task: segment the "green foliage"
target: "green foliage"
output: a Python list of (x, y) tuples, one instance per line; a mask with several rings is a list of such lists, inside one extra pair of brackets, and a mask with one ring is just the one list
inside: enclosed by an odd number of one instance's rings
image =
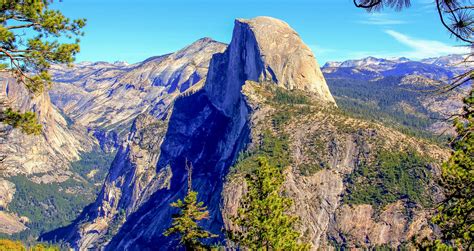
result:
[(3, 251), (26, 251), (26, 247), (19, 241), (15, 241), (6, 239), (0, 239), (0, 250)]
[(431, 201), (427, 195), (426, 186), (431, 178), (431, 174), (427, 167), (428, 167), (429, 160), (420, 156), (413, 151), (399, 152), (389, 152), (380, 149), (373, 164), (362, 162), (352, 174), (347, 178), (348, 188), (344, 199), (346, 203), (353, 204), (370, 204), (377, 208), (381, 208), (400, 199), (405, 199), (411, 202), (415, 202), (425, 206), (429, 206)]
[(307, 145), (306, 143), (304, 150), (304, 154), (309, 157), (310, 161), (306, 163), (301, 163), (298, 165), (298, 169), (301, 175), (310, 176), (323, 169), (329, 167), (328, 157), (328, 144), (326, 140), (322, 134), (319, 132), (308, 136), (311, 140)]
[(464, 111), (461, 118), (457, 118), (454, 123), (458, 135), (452, 143), (453, 153), (447, 162), (443, 164), (441, 184), (444, 189), (446, 199), (443, 204), (439, 206), (437, 216), (432, 220), (441, 227), (444, 241), (453, 241), (455, 246), (462, 247), (466, 250), (471, 250), (474, 237), (474, 133), (474, 92), (472, 89), (469, 94), (464, 100)]
[(318, 165), (314, 164), (310, 164), (304, 163), (299, 165), (298, 168), (300, 172), (300, 174), (306, 176), (310, 176), (323, 169), (327, 167), (325, 162), (320, 162), (320, 164)]
[[(62, 63), (70, 64), (74, 61), (74, 57), (80, 50), (78, 38), (71, 42), (66, 41), (84, 35), (81, 30), (85, 25), (85, 19), (70, 20), (59, 11), (49, 9), (50, 0), (0, 0), (0, 70), (10, 70), (16, 77), (18, 82), (22, 84), (33, 94), (41, 93), (51, 86), (52, 80), (48, 71), (51, 64)], [(33, 112), (20, 113), (10, 110), (0, 112), (0, 122), (20, 127), (26, 134), (39, 134), (41, 127), (37, 122)]]
[[(387, 126), (394, 128), (405, 134), (429, 140), (440, 144), (445, 142), (445, 138), (440, 136), (435, 135), (427, 130), (433, 123), (439, 121), (435, 119), (441, 115), (429, 111), (424, 108), (420, 98), (421, 92), (426, 89), (408, 89), (399, 85), (401, 79), (393, 77), (387, 77), (380, 80), (374, 81), (363, 80), (354, 78), (327, 78), (328, 84), (332, 93), (335, 97), (339, 107), (344, 113), (353, 117), (365, 119), (371, 121), (380, 122)], [(410, 105), (414, 109), (411, 113), (399, 108), (402, 102)], [(390, 92), (386, 91), (390, 88)]]
[(281, 88), (276, 87), (278, 88), (275, 88), (274, 95), (272, 101), (283, 104), (293, 104), (291, 105), (300, 104), (309, 104), (310, 100), (307, 96), (302, 93), (298, 92), (297, 90), (291, 91)]
[(276, 167), (282, 169), (286, 167), (290, 164), (289, 147), (288, 135), (282, 134), (277, 136), (273, 134), (270, 130), (265, 130), (260, 136), (260, 141), (256, 149), (250, 152), (245, 152), (240, 154), (237, 162), (231, 172), (237, 172), (250, 173), (259, 168), (258, 161), (259, 156), (265, 156), (271, 165)]
[(272, 118), (272, 124), (273, 128), (278, 129), (279, 129), (293, 117), (293, 116), (290, 112), (286, 110), (284, 110), (276, 112)]
[(44, 244), (40, 243), (41, 244), (37, 244), (29, 249), (31, 250), (29, 251), (58, 251), (61, 249), (57, 246)]
[(246, 174), (247, 192), (241, 200), (237, 215), (231, 219), (233, 224), (239, 229), (229, 232), (229, 239), (234, 242), (242, 246), (251, 250), (308, 250), (311, 245), (304, 243), (300, 243), (298, 240), (301, 234), (295, 230), (295, 226), (298, 221), (298, 217), (289, 215), (288, 212), (293, 202), (290, 198), (281, 195), (284, 178), (282, 170), (269, 164), (268, 160), (264, 157), (257, 157), (259, 167), (250, 174)]
[(34, 251), (58, 251), (61, 249), (57, 246), (47, 244), (39, 243), (35, 245), (34, 245), (27, 249), (25, 245), (19, 241), (6, 239), (0, 239), (0, 251), (27, 251), (25, 250)]
[[(53, 63), (65, 63), (69, 64), (74, 61), (74, 57), (79, 51), (79, 39), (76, 38), (83, 35), (82, 29), (85, 25), (85, 19), (80, 19), (72, 20), (64, 16), (60, 11), (48, 9), (52, 1), (46, 0), (1, 0), (0, 5), (0, 63), (9, 63), (11, 69), (17, 76), (19, 81), (23, 83), (32, 93), (39, 93), (51, 85), (51, 77), (47, 71)], [(29, 35), (27, 39), (19, 37), (24, 33)], [(74, 41), (67, 43), (67, 39), (72, 39), (76, 37)]]
[[(16, 192), (12, 202), (9, 205), (9, 210), (19, 215), (28, 217), (30, 221), (27, 225), (28, 229), (12, 236), (21, 240), (26, 241), (33, 239), (46, 232), (69, 224), (77, 217), (83, 208), (94, 201), (108, 169), (113, 159), (113, 154), (109, 154), (102, 152), (99, 148), (89, 153), (81, 153), (81, 160), (71, 163), (72, 171), (82, 176), (81, 180), (71, 179), (61, 183), (38, 184), (31, 181), (25, 176), (16, 176), (8, 179), (16, 185)], [(93, 178), (88, 178), (86, 174), (95, 169), (99, 170)]]
[(289, 122), (293, 118), (309, 114), (315, 110), (311, 110), (311, 106), (307, 105), (302, 106), (290, 105), (279, 105), (275, 108), (277, 109), (271, 118), (272, 126), (274, 129), (280, 133), (283, 132), (283, 126)]
[[(77, 173), (87, 180), (91, 182), (91, 186), (95, 183), (102, 183), (106, 176), (110, 166), (115, 156), (114, 152), (110, 153), (106, 153), (99, 148), (95, 148), (90, 152), (84, 152), (80, 154), (80, 159), (71, 163), (71, 170)], [(96, 173), (91, 177), (89, 174), (96, 169)]]
[[(425, 238), (425, 239), (418, 243), (417, 243), (415, 238), (415, 240), (412, 241), (418, 244), (416, 244), (417, 249), (420, 250), (427, 250), (446, 251), (453, 251), (458, 250), (451, 245), (446, 243), (439, 239), (433, 240), (429, 240)], [(468, 250), (470, 249), (465, 249)]]
[(30, 221), (27, 225), (29, 229), (17, 234), (17, 237), (23, 240), (27, 240), (31, 236), (36, 237), (40, 234), (68, 224), (78, 216), (82, 209), (87, 205), (92, 202), (95, 196), (94, 191), (86, 184), (70, 179), (62, 183), (38, 184), (31, 181), (24, 176), (15, 176), (8, 179), (16, 185), (16, 192), (12, 202), (9, 206), (9, 210), (20, 215), (28, 217)]
[(8, 107), (4, 113), (0, 115), (0, 121), (13, 127), (14, 128), (19, 128), (23, 132), (27, 134), (39, 135), (41, 133), (42, 125), (38, 123), (37, 118), (35, 113), (30, 111), (23, 113), (17, 112)]
[(180, 244), (189, 250), (206, 250), (207, 246), (200, 241), (203, 239), (214, 238), (216, 236), (200, 227), (198, 224), (199, 221), (210, 218), (206, 207), (203, 206), (203, 202), (198, 202), (197, 197), (198, 193), (194, 191), (189, 190), (184, 200), (179, 199), (171, 204), (172, 207), (179, 209), (179, 213), (174, 215), (172, 225), (164, 233), (165, 236), (176, 235), (180, 235)]

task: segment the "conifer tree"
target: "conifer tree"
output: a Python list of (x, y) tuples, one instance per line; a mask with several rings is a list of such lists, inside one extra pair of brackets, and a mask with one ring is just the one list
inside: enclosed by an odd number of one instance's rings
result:
[(275, 167), (270, 165), (265, 157), (258, 157), (259, 167), (251, 174), (246, 176), (247, 192), (241, 200), (237, 215), (231, 218), (232, 222), (239, 230), (229, 231), (229, 239), (240, 246), (253, 250), (306, 250), (310, 248), (309, 244), (299, 243), (300, 233), (294, 229), (299, 217), (289, 215), (288, 212), (293, 202), (290, 198), (285, 197), (281, 195), (282, 186), (284, 181), (284, 177), (281, 171)]
[[(0, 72), (8, 72), (13, 73), (19, 83), (24, 85), (31, 94), (35, 95), (43, 92), (50, 86), (52, 81), (48, 70), (52, 64), (61, 63), (70, 64), (74, 61), (74, 57), (80, 50), (78, 37), (83, 35), (82, 29), (85, 25), (86, 19), (72, 20), (64, 16), (60, 11), (50, 9), (51, 0), (0, 0)], [(40, 126), (32, 116), (32, 113), (26, 114), (11, 110), (6, 114), (7, 108), (4, 101), (0, 99), (0, 121), (9, 125), (22, 128), (25, 133), (36, 133)], [(11, 118), (19, 118), (15, 121)], [(27, 127), (33, 126), (31, 130)]]
[(197, 197), (198, 193), (192, 190), (192, 165), (186, 161), (186, 168), (188, 172), (188, 189), (187, 194), (184, 200), (179, 199), (175, 202), (171, 203), (171, 206), (179, 209), (179, 213), (173, 215), (173, 221), (171, 226), (164, 233), (165, 236), (176, 235), (180, 235), (180, 244), (185, 247), (186, 250), (204, 250), (208, 247), (200, 240), (211, 238), (217, 237), (217, 236), (203, 229), (198, 223), (202, 220), (209, 218), (209, 213), (207, 207), (203, 206), (203, 202), (198, 202)]
[(24, 133), (28, 134), (32, 134), (36, 135), (40, 134), (41, 130), (41, 125), (38, 123), (37, 118), (34, 112), (28, 111), (24, 113), (16, 112), (11, 109), (12, 108), (7, 108), (3, 115), (2, 114), (4, 123), (11, 125), (14, 128), (20, 128)]
[[(446, 199), (438, 209), (438, 215), (434, 218), (434, 222), (438, 224), (442, 229), (444, 241), (452, 241), (454, 245), (461, 249), (470, 250), (474, 248), (473, 244), (474, 238), (474, 90), (471, 89), (470, 94), (464, 100), (464, 111), (462, 117), (455, 120), (454, 124), (456, 128), (457, 136), (452, 144), (453, 151), (451, 156), (447, 162), (443, 164), (441, 184), (445, 191)], [(443, 244), (438, 243), (438, 246)]]
[[(442, 229), (443, 235), (441, 239), (427, 245), (431, 248), (441, 250), (453, 249), (452, 244), (459, 249), (472, 250), (474, 239), (474, 115), (474, 96), (473, 92), (474, 68), (469, 66), (473, 61), (474, 55), (473, 46), (474, 14), (473, 16), (474, 6), (471, 0), (435, 0), (431, 2), (436, 10), (441, 23), (452, 36), (457, 40), (465, 43), (465, 46), (471, 48), (471, 52), (467, 54), (464, 60), (458, 64), (464, 63), (468, 66), (466, 71), (449, 79), (446, 84), (436, 91), (443, 93), (451, 91), (456, 88), (471, 84), (471, 90), (464, 100), (464, 113), (453, 115), (457, 136), (451, 144), (453, 152), (448, 161), (442, 165), (441, 185), (447, 198), (437, 209), (438, 213), (432, 220)], [(377, 11), (387, 7), (399, 10), (410, 6), (413, 1), (409, 0), (353, 0), (355, 6), (366, 9), (370, 12)]]

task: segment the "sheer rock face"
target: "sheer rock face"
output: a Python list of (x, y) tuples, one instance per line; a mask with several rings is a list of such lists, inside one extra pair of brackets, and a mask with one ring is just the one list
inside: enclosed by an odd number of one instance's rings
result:
[[(286, 172), (285, 192), (294, 200), (293, 213), (301, 218), (300, 229), (307, 241), (312, 243), (314, 249), (327, 248), (334, 244), (353, 244), (357, 246), (386, 244), (395, 245), (409, 238), (419, 230), (431, 233), (422, 211), (412, 210), (417, 215), (411, 226), (406, 215), (400, 215), (405, 208), (401, 201), (388, 206), (382, 215), (383, 223), (372, 214), (373, 210), (369, 205), (349, 206), (342, 201), (346, 187), (345, 177), (356, 169), (362, 157), (375, 156), (378, 139), (387, 149), (398, 150), (398, 144), (415, 147), (420, 154), (425, 153), (437, 159), (446, 152), (436, 146), (415, 139), (377, 124), (351, 118), (333, 111), (335, 104), (312, 54), (293, 30), (284, 22), (269, 17), (261, 17), (249, 20), (236, 20), (232, 41), (226, 49), (215, 53), (210, 61), (207, 76), (182, 93), (174, 91), (166, 102), (142, 98), (139, 90), (152, 90), (150, 76), (166, 75), (162, 64), (166, 58), (179, 61), (184, 58), (178, 53), (152, 59), (154, 72), (127, 73), (135, 83), (136, 91), (127, 93), (123, 85), (110, 95), (116, 99), (134, 95), (140, 99), (129, 107), (132, 112), (142, 101), (149, 106), (147, 111), (135, 118), (127, 138), (120, 147), (98, 198), (69, 229), (60, 236), (81, 250), (102, 248), (106, 250), (166, 250), (178, 245), (176, 238), (163, 236), (163, 232), (170, 226), (174, 210), (169, 203), (183, 198), (187, 190), (186, 160), (193, 164), (193, 189), (199, 193), (199, 199), (208, 207), (210, 218), (200, 223), (208, 231), (221, 234), (223, 228), (232, 228), (228, 219), (236, 212), (246, 188), (242, 179), (226, 176), (242, 150), (251, 150), (262, 141), (262, 132), (268, 130), (277, 137), (288, 136), (288, 150), (291, 163)], [(276, 105), (265, 90), (275, 88), (272, 84), (300, 93), (307, 92), (310, 104), (289, 105), (285, 103)], [(285, 110), (291, 118), (280, 132), (276, 131), (272, 116), (282, 108), (289, 109), (290, 106), (301, 111)], [(327, 156), (328, 166), (304, 176), (299, 168), (304, 164), (320, 165), (320, 156)], [(327, 149), (320, 154), (314, 154), (321, 140)], [(161, 93), (172, 85), (160, 81)], [(193, 53), (184, 55), (191, 61)], [(219, 241), (225, 241), (222, 233)], [(118, 79), (116, 83), (126, 83)]]
[[(40, 135), (27, 135), (19, 129), (15, 129), (8, 125), (0, 123), (0, 233), (12, 234), (26, 230), (25, 222), (19, 217), (8, 210), (8, 204), (15, 198), (15, 184), (7, 180), (10, 176), (23, 175), (35, 183), (59, 183), (78, 176), (71, 168), (70, 163), (79, 159), (81, 151), (91, 151), (96, 142), (87, 132), (85, 128), (69, 123), (56, 107), (52, 104), (47, 93), (43, 93), (36, 96), (31, 96), (24, 86), (18, 83), (15, 78), (8, 74), (0, 74), (0, 100), (10, 108), (23, 112), (30, 111), (35, 112), (39, 123), (43, 126)], [(51, 205), (49, 201), (43, 201), (44, 205)]]
[(168, 189), (172, 175), (169, 165), (157, 171), (156, 163), (160, 156), (160, 147), (163, 141), (167, 128), (166, 122), (149, 115), (142, 114), (135, 120), (128, 138), (120, 147), (102, 189), (94, 205), (86, 212), (92, 220), (81, 225), (71, 233), (73, 235), (78, 234), (80, 237), (77, 244), (80, 247), (92, 247), (108, 241), (103, 235), (108, 233), (108, 231), (118, 231), (114, 229), (108, 224), (113, 221), (124, 220), (119, 218), (133, 213), (159, 189)]
[[(193, 164), (193, 189), (199, 193), (199, 198), (209, 209), (210, 219), (201, 224), (211, 232), (220, 233), (223, 227), (229, 225), (225, 218), (238, 207), (238, 198), (242, 196), (242, 183), (235, 180), (226, 183), (226, 175), (240, 152), (258, 141), (256, 126), (262, 118), (269, 123), (265, 113), (275, 109), (264, 105), (264, 101), (251, 103), (250, 92), (244, 90), (249, 82), (256, 86), (275, 85), (288, 89), (309, 92), (318, 104), (330, 110), (335, 104), (311, 51), (286, 23), (272, 18), (260, 17), (250, 20), (236, 20), (232, 41), (225, 51), (215, 53), (210, 61), (208, 73), (201, 85), (189, 89), (173, 102), (166, 103), (162, 113), (148, 112), (137, 117), (125, 142), (120, 147), (98, 199), (73, 226), (66, 238), (76, 247), (83, 249), (105, 246), (106, 250), (118, 249), (123, 250), (150, 249), (158, 247), (165, 249), (176, 244), (174, 239), (161, 235), (171, 223), (173, 211), (169, 204), (185, 196), (187, 175), (184, 165), (186, 160)], [(288, 174), (286, 187), (287, 191), (295, 200), (295, 208), (304, 223), (303, 227), (314, 247), (322, 247), (327, 244), (327, 236), (334, 224), (334, 219), (340, 207), (340, 197), (344, 190), (344, 176), (353, 171), (357, 148), (351, 135), (347, 135), (340, 139), (342, 151), (334, 159), (331, 169), (324, 170), (310, 177), (303, 177), (295, 171)], [(327, 125), (325, 115), (321, 114), (297, 130), (292, 138), (292, 151), (299, 151), (303, 141), (312, 137), (307, 133)], [(148, 89), (146, 82), (137, 84)], [(156, 105), (150, 101), (150, 107)], [(292, 152), (295, 158), (299, 155)]]
[(269, 17), (256, 17), (258, 18), (247, 20), (239, 19), (237, 22), (245, 29), (250, 29), (254, 34), (265, 72), (263, 74), (266, 78), (278, 83), (278, 85), (291, 90), (298, 89), (313, 92), (319, 94), (320, 98), (325, 101), (334, 102), (334, 100), (330, 93), (320, 69), (319, 65), (309, 47), (304, 43), (296, 32), (285, 22)]
[(113, 147), (113, 143), (118, 143), (121, 139), (125, 139), (133, 121), (138, 115), (151, 110), (156, 116), (162, 115), (177, 96), (189, 89), (203, 84), (208, 70), (209, 62), (213, 54), (221, 52), (226, 48), (225, 44), (217, 42), (209, 38), (202, 38), (190, 45), (174, 53), (150, 58), (140, 63), (129, 65), (118, 63), (111, 64), (103, 62), (93, 63), (83, 63), (70, 68), (60, 65), (55, 65), (52, 71), (56, 86), (51, 92), (53, 102), (77, 123), (86, 126), (94, 131), (103, 148), (117, 148), (118, 144)]
[(32, 97), (25, 87), (17, 82), (11, 75), (4, 74), (0, 76), (0, 99), (4, 99), (6, 104), (16, 110), (23, 111), (32, 111), (36, 113), (39, 121), (42, 125), (42, 131), (40, 135), (26, 135), (18, 129), (14, 129), (1, 123), (0, 126), (2, 130), (6, 130), (6, 135), (0, 141), (0, 155), (5, 156), (4, 160), (0, 162), (1, 176), (29, 175), (34, 182), (41, 183), (61, 182), (67, 179), (73, 175), (69, 169), (69, 162), (79, 159), (79, 153), (82, 151), (90, 151), (95, 143), (92, 137), (88, 136), (87, 132), (84, 127), (69, 124), (68, 122), (60, 112), (51, 102), (48, 93), (43, 93)]
[[(263, 17), (250, 20), (236, 20), (232, 41), (225, 51), (214, 54), (209, 64), (209, 70), (202, 90), (196, 87), (167, 107), (170, 112), (158, 113), (149, 112), (152, 116), (140, 116), (135, 121), (127, 141), (120, 149), (112, 166), (99, 198), (88, 212), (89, 221), (76, 226), (68, 238), (79, 248), (96, 247), (108, 242), (107, 247), (129, 249), (149, 247), (154, 245), (167, 246), (174, 241), (161, 235), (170, 223), (172, 211), (169, 203), (183, 197), (186, 191), (186, 173), (184, 165), (186, 159), (193, 164), (193, 187), (208, 207), (211, 217), (204, 225), (213, 232), (219, 233), (223, 225), (220, 203), (224, 179), (229, 169), (248, 141), (249, 131), (248, 122), (250, 110), (241, 91), (242, 86), (248, 81), (277, 84), (288, 89), (300, 89), (314, 93), (321, 101), (335, 104), (310, 50), (287, 24), (275, 19)], [(121, 210), (125, 210), (126, 220), (116, 235), (111, 240), (105, 237), (109, 232), (118, 231), (110, 228)], [(183, 57), (178, 54), (161, 58), (158, 65), (168, 59), (179, 60)], [(157, 123), (163, 123), (164, 131), (151, 128)], [(158, 176), (167, 178), (159, 185), (155, 185)], [(141, 74), (145, 78), (150, 74), (149, 69)], [(164, 68), (156, 71), (156, 75), (162, 75)], [(170, 87), (160, 82), (158, 86)], [(148, 88), (145, 80), (143, 88)], [(149, 142), (140, 146), (140, 142)], [(155, 105), (152, 101), (149, 106)]]
[[(276, 19), (262, 17), (250, 20), (236, 20), (232, 41), (224, 52), (215, 54), (210, 63), (204, 89), (188, 97), (183, 97), (175, 102), (169, 119), (167, 132), (160, 147), (160, 155), (155, 165), (158, 174), (165, 168), (170, 167), (172, 174), (169, 187), (156, 190), (134, 213), (128, 214), (127, 219), (118, 233), (108, 244), (107, 248), (127, 248), (132, 249), (150, 247), (154, 245), (165, 247), (172, 244), (173, 240), (162, 235), (171, 222), (170, 203), (184, 196), (186, 189), (186, 173), (184, 169), (184, 159), (193, 163), (193, 189), (199, 192), (200, 199), (207, 205), (210, 213), (210, 220), (203, 223), (206, 228), (215, 233), (220, 233), (224, 223), (221, 210), (222, 192), (225, 177), (230, 167), (248, 142), (250, 133), (249, 120), (253, 108), (249, 107), (241, 90), (246, 82), (253, 81), (263, 84), (276, 84), (288, 89), (299, 89), (311, 92), (323, 103), (336, 104), (329, 92), (315, 60), (308, 48), (288, 25)], [(280, 36), (289, 36), (287, 41), (280, 45), (274, 45)], [(268, 56), (260, 53), (265, 52)]]
[[(275, 129), (273, 122), (283, 105), (272, 102), (272, 93), (267, 91), (257, 83), (244, 84), (243, 90), (247, 102), (252, 110), (250, 121), (251, 133), (249, 150), (261, 144), (264, 133), (270, 131), (274, 137), (283, 138), (288, 137), (289, 164), (285, 169), (284, 194), (290, 197), (294, 202), (290, 213), (296, 215), (301, 219), (298, 228), (304, 240), (312, 244), (312, 250), (333, 249), (335, 245), (345, 248), (359, 247), (370, 248), (386, 245), (395, 248), (415, 236), (420, 239), (434, 237), (433, 229), (429, 222), (429, 211), (402, 200), (391, 203), (378, 211), (368, 204), (351, 205), (344, 201), (348, 186), (347, 176), (358, 170), (365, 159), (377, 159), (377, 151), (381, 149), (392, 152), (407, 151), (400, 146), (416, 149), (418, 154), (428, 156), (433, 159), (436, 166), (449, 155), (449, 151), (438, 146), (403, 134), (397, 131), (378, 124), (352, 118), (345, 115), (332, 113), (319, 108), (317, 104), (295, 106), (284, 114), (289, 117), (287, 123), (282, 123), (279, 130)], [(246, 172), (238, 169), (233, 171), (224, 184), (222, 204), (222, 213), (226, 229), (235, 229), (231, 219), (237, 215), (239, 203), (246, 191), (245, 178)], [(313, 173), (302, 173), (302, 169), (308, 165), (319, 166)], [(427, 185), (435, 189), (426, 195), (436, 197), (435, 186)], [(435, 173), (437, 168), (428, 167), (427, 171)], [(320, 167), (322, 158), (325, 167)]]
[(2, 178), (0, 178), (0, 210), (6, 210), (4, 209), (8, 208), (8, 204), (12, 201), (14, 194), (16, 191), (15, 185), (11, 182)]
[(213, 79), (212, 84), (205, 85), (206, 90), (212, 102), (220, 109), (228, 113), (240, 96), (241, 86), (248, 80), (259, 82), (272, 82), (289, 90), (298, 89), (316, 93), (322, 101), (335, 103), (317, 62), (308, 46), (304, 44), (298, 34), (287, 24), (280, 20), (269, 17), (258, 17), (250, 20), (237, 19), (235, 23), (232, 40), (226, 51), (222, 54), (216, 54), (213, 58), (208, 75), (208, 79)]

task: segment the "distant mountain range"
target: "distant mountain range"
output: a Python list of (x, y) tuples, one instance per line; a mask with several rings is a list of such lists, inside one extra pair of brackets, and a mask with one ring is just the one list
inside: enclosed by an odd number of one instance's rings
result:
[(449, 82), (451, 78), (465, 72), (472, 67), (474, 63), (462, 63), (465, 58), (463, 55), (448, 55), (443, 57), (425, 59), (417, 61), (402, 57), (385, 59), (381, 58), (369, 57), (357, 60), (349, 60), (341, 62), (328, 62), (321, 68), (323, 72), (331, 90), (342, 108), (369, 119), (377, 120), (397, 126), (405, 126), (418, 131), (428, 131), (439, 134), (451, 134), (452, 130), (449, 122), (444, 121), (449, 115), (457, 112), (462, 107), (462, 98), (470, 87), (469, 83), (449, 93), (439, 93), (435, 95), (437, 89)]
[(382, 58), (369, 57), (357, 60), (349, 60), (341, 62), (328, 62), (321, 68), (325, 74), (329, 74), (333, 77), (348, 77), (362, 79), (372, 79), (378, 77), (400, 76), (415, 75), (421, 76), (435, 80), (447, 80), (463, 72), (470, 67), (474, 67), (474, 63), (460, 63), (466, 58), (462, 55), (449, 55), (436, 58), (429, 58), (416, 61), (404, 57), (384, 59)]
[[(83, 65), (69, 73), (58, 67), (54, 75), (61, 86), (73, 86), (73, 91), (54, 90), (52, 100), (76, 121), (96, 131), (117, 132), (117, 153), (98, 198), (69, 226), (44, 235), (46, 239), (62, 238), (79, 248), (131, 249), (166, 248), (176, 245), (176, 241), (161, 234), (171, 222), (169, 203), (184, 195), (186, 178), (183, 160), (193, 162), (193, 186), (210, 209), (210, 219), (202, 225), (214, 233), (221, 233), (218, 240), (225, 241), (221, 229), (232, 227), (229, 218), (234, 214), (243, 190), (241, 177), (247, 171), (244, 163), (249, 163), (258, 154), (266, 154), (274, 165), (291, 166), (285, 191), (295, 200), (295, 211), (302, 221), (301, 230), (314, 246), (322, 248), (333, 245), (371, 247), (386, 245), (397, 247), (416, 234), (407, 229), (423, 229), (423, 234), (435, 234), (426, 220), (429, 216), (424, 209), (425, 201), (437, 200), (437, 193), (427, 194), (425, 185), (436, 171), (424, 167), (439, 166), (439, 157), (447, 155), (447, 150), (436, 143), (430, 129), (434, 123), (429, 116), (440, 116), (440, 111), (431, 110), (429, 100), (406, 88), (417, 88), (452, 76), (462, 69), (436, 65), (447, 60), (419, 62), (401, 58), (395, 60), (371, 58), (328, 64), (321, 70), (309, 49), (285, 22), (264, 17), (250, 20), (236, 20), (232, 41), (228, 46), (205, 38), (176, 53), (152, 58), (134, 65), (100, 63)], [(378, 169), (376, 162), (388, 154), (402, 164), (407, 152), (428, 176), (420, 180), (407, 173), (400, 174), (411, 179), (403, 181), (373, 179), (361, 183), (360, 168)], [(405, 184), (412, 184), (417, 195), (404, 193)], [(390, 198), (383, 195), (386, 188), (399, 195)], [(366, 184), (373, 184), (369, 195)], [(428, 164), (422, 161), (426, 158), (434, 160)]]
[[(463, 56), (452, 55), (415, 61), (404, 58), (383, 59), (372, 57), (341, 62), (329, 62), (320, 68), (310, 49), (293, 29), (283, 21), (268, 17), (236, 20), (232, 40), (228, 45), (205, 37), (174, 53), (152, 57), (136, 64), (99, 62), (80, 62), (71, 68), (61, 65), (53, 65), (54, 87), (39, 99), (18, 99), (24, 92), (11, 78), (1, 89), (22, 110), (32, 109), (39, 114), (46, 131), (32, 140), (11, 128), (7, 141), (3, 141), (0, 154), (14, 154), (6, 172), (0, 173), (0, 220), (0, 233), (24, 239), (64, 240), (79, 249), (132, 250), (178, 246), (177, 241), (161, 234), (169, 226), (173, 212), (168, 204), (185, 195), (187, 175), (183, 161), (193, 163), (193, 187), (210, 211), (210, 218), (201, 225), (220, 236), (214, 240), (226, 246), (224, 230), (233, 228), (231, 218), (236, 212), (245, 189), (243, 177), (255, 168), (255, 158), (266, 156), (271, 164), (286, 170), (285, 194), (294, 200), (294, 214), (301, 218), (299, 230), (314, 248), (347, 248), (406, 247), (408, 240), (434, 236), (438, 233), (429, 220), (429, 205), (441, 197), (434, 180), (441, 162), (450, 152), (437, 134), (452, 129), (442, 119), (460, 108), (465, 87), (445, 95), (433, 95), (425, 91), (439, 87), (440, 83), (464, 71), (473, 65), (455, 65)], [(42, 168), (31, 171), (31, 159), (41, 164)], [(59, 136), (48, 129), (56, 127)]]
[(377, 65), (381, 66), (386, 65), (393, 65), (403, 63), (412, 62), (416, 62), (416, 61), (427, 64), (436, 65), (438, 66), (459, 68), (468, 67), (470, 63), (462, 63), (466, 56), (457, 54), (451, 54), (451, 55), (429, 58), (418, 60), (411, 60), (405, 57), (391, 58), (384, 58), (368, 57), (356, 60), (350, 60), (339, 62), (336, 61), (328, 62), (322, 68), (337, 67), (361, 67), (371, 65)]

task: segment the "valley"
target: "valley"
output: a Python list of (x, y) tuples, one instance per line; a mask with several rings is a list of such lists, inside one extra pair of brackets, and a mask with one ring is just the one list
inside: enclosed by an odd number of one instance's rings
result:
[(257, 157), (265, 157), (285, 174), (284, 193), (294, 201), (291, 212), (299, 217), (298, 229), (302, 239), (314, 248), (412, 248), (412, 241), (435, 238), (438, 232), (430, 221), (432, 205), (442, 200), (443, 195), (436, 182), (442, 164), (450, 154), (446, 139), (454, 134), (453, 128), (444, 119), (462, 108), (462, 98), (470, 90), (468, 85), (444, 95), (434, 95), (432, 91), (443, 81), (468, 69), (471, 65), (451, 65), (463, 59), (459, 54), (421, 60), (367, 58), (342, 62), (329, 62), (320, 67), (312, 51), (286, 22), (270, 17), (259, 17), (252, 19), (236, 19), (229, 45), (205, 37), (174, 53), (149, 58), (136, 64), (99, 62), (84, 62), (71, 66), (53, 65), (51, 72), (55, 84), (49, 92), (31, 99), (23, 98), (25, 90), (9, 76), (1, 75), (1, 95), (19, 110), (34, 110), (45, 129), (38, 136), (29, 136), (2, 124), (7, 133), (0, 143), (0, 155), (6, 157), (0, 164), (0, 220), (0, 236), (28, 241), (39, 240), (64, 243), (78, 249), (131, 250), (151, 250), (155, 247), (170, 248), (177, 245), (177, 241), (162, 234), (171, 224), (173, 212), (169, 204), (185, 196), (187, 177), (185, 161), (193, 164), (193, 188), (209, 210), (209, 219), (203, 221), (202, 227), (218, 235), (210, 244), (226, 245), (225, 231), (235, 228), (232, 221), (245, 190), (244, 177), (257, 168)]

